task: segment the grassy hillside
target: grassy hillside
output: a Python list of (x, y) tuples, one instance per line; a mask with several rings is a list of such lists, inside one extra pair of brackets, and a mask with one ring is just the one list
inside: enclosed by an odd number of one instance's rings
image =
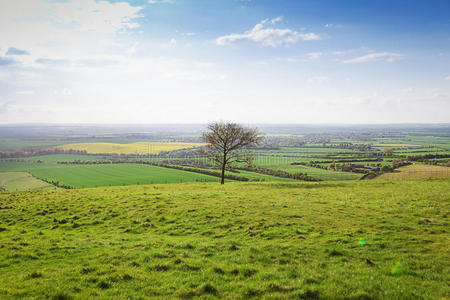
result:
[(0, 193), (0, 269), (1, 275), (0, 298), (96, 298), (135, 299), (151, 297), (166, 299), (173, 296), (184, 297), (226, 298), (375, 299), (441, 299), (450, 297), (449, 280), (449, 237), (450, 181), (446, 179), (427, 180), (296, 183), (231, 183), (221, 186), (216, 183), (194, 183), (14, 193)]
[(30, 174), (26, 172), (0, 172), (0, 188), (10, 191), (15, 191), (36, 190), (51, 189), (55, 189), (54, 186), (43, 181), (35, 178)]
[(107, 153), (140, 154), (157, 154), (163, 151), (171, 151), (181, 149), (185, 149), (189, 148), (198, 147), (205, 144), (199, 143), (188, 143), (166, 142), (136, 142), (134, 143), (125, 144), (113, 143), (89, 143), (67, 144), (59, 146), (56, 148), (67, 150), (71, 149), (74, 150), (85, 150), (89, 153)]

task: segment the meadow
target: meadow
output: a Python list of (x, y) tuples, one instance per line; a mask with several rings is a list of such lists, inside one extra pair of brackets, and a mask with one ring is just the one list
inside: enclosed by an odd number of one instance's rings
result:
[(3, 163), (3, 168), (9, 170), (20, 171), (26, 171), (37, 177), (48, 181), (57, 182), (61, 185), (69, 186), (75, 188), (81, 188), (102, 186), (142, 184), (173, 183), (204, 181), (218, 181), (217, 177), (190, 172), (170, 169), (150, 165), (132, 164), (112, 164), (90, 165), (59, 165), (61, 164), (25, 163), (19, 164), (15, 163), (11, 164)]
[[(106, 134), (88, 137), (84, 136), (48, 136), (0, 140), (0, 154), (5, 158), (0, 160), (0, 172), (16, 171), (21, 172), (28, 172), (40, 178), (66, 184), (72, 187), (86, 187), (137, 184), (188, 182), (202, 180), (209, 180), (199, 174), (179, 170), (167, 169), (163, 172), (156, 169), (141, 166), (123, 165), (108, 166), (104, 165), (89, 165), (85, 162), (118, 161), (131, 163), (142, 160), (154, 163), (181, 164), (185, 161), (195, 161), (199, 164), (193, 167), (209, 170), (213, 167), (208, 159), (200, 156), (196, 147), (203, 145), (200, 141), (199, 134), (184, 133), (179, 130), (177, 134), (163, 135), (123, 134)], [(450, 140), (444, 136), (400, 134), (369, 133), (365, 134), (343, 133), (330, 134), (326, 133), (315, 134), (281, 133), (273, 132), (265, 135), (263, 146), (253, 150), (255, 157), (253, 164), (257, 167), (274, 171), (287, 172), (289, 177), (301, 173), (315, 180), (335, 181), (358, 180), (365, 174), (346, 171), (336, 171), (329, 168), (333, 162), (340, 164), (349, 163), (378, 166), (392, 166), (394, 160), (408, 160), (408, 157), (429, 156), (425, 159), (416, 162), (449, 166)], [(249, 180), (272, 181), (292, 181), (292, 179), (273, 176), (276, 172), (270, 175), (240, 170), (238, 175), (228, 171), (228, 174), (245, 177)], [(39, 149), (44, 144), (54, 145), (60, 149), (85, 150), (87, 154), (70, 152), (37, 156), (41, 153), (25, 152), (29, 149)], [(19, 156), (8, 160), (8, 153), (1, 150), (6, 147), (13, 148), (19, 152)], [(398, 171), (385, 176), (398, 176)], [(42, 149), (55, 149), (52, 145)], [(66, 143), (77, 140), (81, 143)], [(57, 162), (70, 163), (62, 165)], [(77, 161), (77, 165), (69, 164)], [(99, 155), (92, 153), (105, 153)]]
[[(218, 177), (203, 174), (148, 165), (144, 165), (135, 163), (105, 164), (58, 164), (58, 162), (69, 162), (80, 161), (91, 162), (102, 161), (109, 162), (106, 157), (104, 160), (101, 156), (77, 155), (61, 154), (63, 155), (49, 155), (34, 157), (23, 158), (17, 161), (0, 160), (0, 175), (4, 174), (5, 178), (9, 177), (10, 172), (26, 172), (32, 174), (37, 177), (49, 181), (57, 182), (62, 185), (78, 188), (105, 186), (146, 184), (175, 183), (203, 181), (218, 181)], [(239, 171), (239, 173), (231, 172), (225, 172), (228, 174), (247, 178), (250, 180), (266, 181), (291, 182), (296, 180), (285, 178), (281, 178), (253, 172), (243, 171)], [(211, 170), (218, 174), (219, 170)], [(157, 162), (161, 160), (153, 160)]]
[(0, 193), (0, 271), (2, 279), (0, 298), (25, 299), (43, 298), (64, 299), (103, 299), (186, 298), (345, 299), (446, 299), (450, 297), (449, 280), (449, 237), (448, 214), (450, 207), (450, 181), (446, 179), (425, 180), (325, 182), (311, 183), (228, 183), (223, 186), (216, 183), (190, 183), (144, 186), (107, 187), (71, 190), (54, 190), (31, 192)]
[(0, 188), (9, 191), (24, 191), (29, 190), (29, 191), (49, 189), (55, 189), (54, 186), (43, 181), (35, 178), (30, 174), (26, 172), (0, 172)]

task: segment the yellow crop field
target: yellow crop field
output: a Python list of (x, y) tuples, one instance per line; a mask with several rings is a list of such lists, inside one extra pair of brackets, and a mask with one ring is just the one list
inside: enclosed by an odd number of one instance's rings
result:
[(385, 173), (375, 178), (378, 179), (388, 179), (386, 180), (395, 179), (420, 179), (434, 177), (450, 177), (450, 168), (448, 167), (418, 164), (415, 164), (403, 167), (398, 169), (392, 173)]
[(198, 147), (204, 145), (203, 143), (192, 143), (170, 142), (138, 142), (134, 143), (125, 144), (113, 143), (87, 143), (67, 144), (56, 147), (57, 148), (67, 150), (71, 149), (74, 150), (84, 150), (91, 154), (104, 153), (133, 154), (157, 154), (161, 152), (168, 151)]
[(390, 144), (376, 143), (378, 144), (373, 144), (373, 146), (378, 147), (422, 147), (424, 146), (413, 144)]

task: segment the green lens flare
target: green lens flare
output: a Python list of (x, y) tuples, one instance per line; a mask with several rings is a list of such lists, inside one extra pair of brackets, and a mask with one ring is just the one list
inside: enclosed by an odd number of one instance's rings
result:
[(397, 262), (393, 269), (391, 270), (391, 274), (395, 275), (400, 273), (401, 269), (401, 265), (400, 262)]

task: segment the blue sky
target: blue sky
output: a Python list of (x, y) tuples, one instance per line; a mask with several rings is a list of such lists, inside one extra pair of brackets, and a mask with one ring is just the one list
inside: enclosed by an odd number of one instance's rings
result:
[(0, 123), (42, 122), (67, 123), (200, 123), (219, 119), (250, 123), (373, 123), (450, 122), (450, 1), (360, 1), (181, 0), (109, 1), (81, 0), (50, 1), (36, 0), (18, 0), (0, 2)]

